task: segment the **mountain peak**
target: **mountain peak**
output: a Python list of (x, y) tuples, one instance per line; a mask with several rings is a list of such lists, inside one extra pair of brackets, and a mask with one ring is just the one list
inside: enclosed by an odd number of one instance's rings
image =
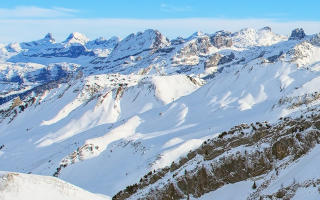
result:
[(153, 29), (148, 29), (143, 32), (139, 32), (135, 34), (133, 33), (129, 35), (125, 38), (119, 42), (119, 43), (115, 48), (110, 57), (113, 59), (116, 59), (138, 54), (143, 52), (151, 50), (154, 51), (156, 50), (167, 46), (170, 45), (170, 41), (162, 34), (157, 30)]
[(53, 43), (54, 41), (55, 43), (55, 40), (52, 35), (52, 33), (47, 33), (43, 39)]
[(65, 43), (79, 43), (83, 45), (89, 41), (89, 40), (85, 35), (78, 32), (74, 32), (70, 34), (64, 42)]
[(261, 31), (265, 31), (272, 32), (272, 31), (271, 27), (267, 26), (264, 27), (258, 30)]
[(306, 35), (303, 29), (301, 28), (297, 28), (293, 30), (292, 30), (289, 40), (298, 40), (303, 39)]

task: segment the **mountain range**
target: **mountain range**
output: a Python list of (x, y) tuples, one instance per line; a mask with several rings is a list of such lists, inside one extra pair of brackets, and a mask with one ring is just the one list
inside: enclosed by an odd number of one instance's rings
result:
[(302, 28), (295, 29), (287, 36), (274, 33), (269, 26), (258, 30), (246, 28), (237, 32), (219, 31), (212, 34), (197, 32), (186, 38), (179, 37), (171, 40), (157, 30), (151, 29), (129, 35), (122, 39), (116, 37), (91, 40), (81, 33), (71, 33), (63, 42), (57, 42), (50, 32), (41, 40), (29, 42), (0, 44), (0, 199), (18, 199), (25, 196), (31, 199), (44, 199), (49, 194), (52, 199), (232, 199), (320, 199), (320, 144), (320, 33), (307, 35)]

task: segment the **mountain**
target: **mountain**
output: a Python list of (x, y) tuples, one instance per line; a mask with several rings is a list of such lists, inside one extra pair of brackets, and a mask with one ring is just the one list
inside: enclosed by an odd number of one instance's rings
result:
[[(13, 175), (15, 181), (8, 183), (6, 178), (1, 179), (0, 188), (21, 188), (32, 183), (40, 184), (39, 193), (50, 187), (55, 194), (65, 196), (59, 189), (61, 184), (68, 188), (78, 186), (79, 194), (93, 195), (90, 199), (108, 198), (95, 193), (119, 199), (304, 199), (319, 199), (320, 175), (318, 171), (320, 134), (319, 116), (320, 34), (306, 35), (301, 28), (293, 30), (289, 37), (273, 33), (269, 26), (258, 30), (246, 28), (234, 33), (223, 30), (213, 33), (197, 32), (186, 38), (180, 37), (170, 40), (157, 30), (148, 30), (130, 35), (121, 40), (116, 37), (91, 40), (79, 33), (72, 33), (64, 42), (57, 42), (50, 33), (38, 41), (4, 45), (0, 46), (0, 171), (8, 171), (2, 174), (17, 174), (23, 181)], [(8, 195), (3, 198), (8, 199), (16, 193), (3, 189)], [(21, 190), (19, 195), (24, 195), (25, 190)]]

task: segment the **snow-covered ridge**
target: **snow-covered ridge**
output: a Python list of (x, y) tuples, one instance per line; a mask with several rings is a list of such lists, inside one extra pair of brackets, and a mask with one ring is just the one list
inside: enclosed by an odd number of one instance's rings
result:
[(90, 199), (99, 200), (107, 200), (112, 199), (106, 196), (95, 194), (88, 192), (80, 188), (75, 186), (53, 177), (27, 174), (6, 172), (0, 172), (0, 199), (5, 200), (29, 199), (38, 200), (46, 199), (51, 200), (57, 200), (55, 199), (64, 200), (86, 200)]

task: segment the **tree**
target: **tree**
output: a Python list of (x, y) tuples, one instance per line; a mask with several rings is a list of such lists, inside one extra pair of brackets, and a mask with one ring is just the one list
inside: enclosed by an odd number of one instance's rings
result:
[(256, 189), (257, 187), (255, 180), (252, 186), (252, 189)]

